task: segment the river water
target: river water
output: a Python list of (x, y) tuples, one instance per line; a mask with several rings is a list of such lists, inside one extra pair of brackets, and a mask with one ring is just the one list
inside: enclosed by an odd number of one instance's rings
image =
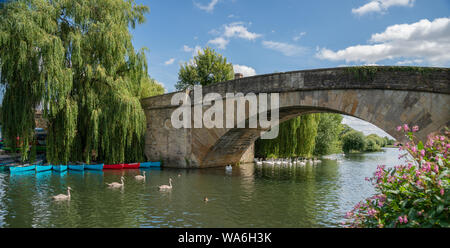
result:
[[(234, 167), (230, 174), (223, 168), (196, 170), (179, 170), (173, 169), (145, 170), (148, 179), (144, 182), (135, 181), (134, 176), (143, 173), (143, 170), (106, 171), (102, 172), (68, 172), (62, 173), (48, 172), (14, 175), (7, 173), (0, 173), (0, 227), (339, 227), (344, 215), (357, 203), (375, 192), (373, 186), (364, 178), (372, 176), (378, 164), (392, 167), (399, 164), (397, 149), (386, 149), (382, 152), (353, 155), (339, 156), (339, 160), (325, 160), (319, 165), (290, 168), (274, 168), (249, 164)], [(54, 202), (52, 196), (66, 192), (67, 185), (73, 189), (70, 202)], [(105, 183), (119, 182), (122, 175), (126, 178), (124, 189), (109, 189)], [(160, 192), (156, 186), (168, 183), (168, 177), (173, 178), (173, 189), (169, 192)], [(204, 197), (209, 198), (208, 202), (204, 203)]]

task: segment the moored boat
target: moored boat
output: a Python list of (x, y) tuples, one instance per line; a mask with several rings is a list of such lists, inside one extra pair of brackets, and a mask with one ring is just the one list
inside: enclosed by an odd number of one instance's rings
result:
[(36, 172), (39, 172), (48, 171), (52, 170), (53, 166), (54, 165), (48, 164), (44, 165), (36, 165)]
[(102, 171), (104, 166), (104, 164), (85, 164), (84, 166), (85, 170), (91, 170)]
[(124, 164), (114, 164), (106, 165), (106, 163), (103, 167), (103, 169), (117, 169), (119, 170), (124, 168)]
[(140, 163), (131, 163), (129, 164), (124, 164), (123, 167), (125, 169), (139, 169), (140, 167)]
[(161, 163), (159, 162), (142, 162), (144, 163), (140, 163), (140, 168), (145, 168), (156, 167), (160, 167), (161, 165)]
[(21, 172), (30, 171), (34, 171), (36, 167), (36, 165), (25, 164), (23, 165), (14, 165), (9, 167), (10, 172), (12, 173)]
[(84, 171), (85, 169), (85, 165), (81, 163), (77, 163), (75, 164), (69, 164), (68, 167), (69, 170), (80, 171)]
[(68, 166), (66, 165), (53, 165), (52, 169), (55, 171), (59, 172), (63, 172), (68, 170)]
[(9, 162), (3, 161), (4, 162), (0, 163), (0, 172), (3, 171), (9, 171), (9, 168), (14, 161), (7, 161)]
[(161, 162), (152, 162), (151, 167), (161, 167)]

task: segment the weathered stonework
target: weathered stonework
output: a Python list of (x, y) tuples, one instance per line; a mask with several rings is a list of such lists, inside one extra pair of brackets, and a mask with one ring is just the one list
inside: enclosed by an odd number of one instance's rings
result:
[[(441, 130), (446, 126), (450, 126), (450, 69), (446, 68), (382, 67), (344, 68), (298, 71), (265, 75), (238, 79), (203, 87), (203, 95), (210, 93), (220, 93), (224, 98), (226, 93), (280, 93), (280, 122), (285, 121), (303, 114), (324, 112), (339, 113), (356, 117), (374, 124), (400, 141), (404, 138), (394, 129), (401, 124), (419, 125), (421, 129), (417, 134), (423, 141), (428, 133)], [(228, 129), (224, 128), (176, 129), (171, 126), (170, 118), (172, 113), (178, 106), (171, 106), (171, 99), (174, 93), (141, 100), (147, 117), (146, 154), (150, 160), (162, 160), (165, 167), (198, 168), (221, 166), (241, 161), (244, 154), (265, 129), (260, 128), (254, 129)], [(244, 156), (247, 161), (252, 157), (251, 151)], [(194, 99), (193, 92), (189, 92), (193, 104)]]

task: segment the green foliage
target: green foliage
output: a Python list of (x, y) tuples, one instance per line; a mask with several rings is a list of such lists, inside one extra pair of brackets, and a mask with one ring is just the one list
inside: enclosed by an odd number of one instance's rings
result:
[[(47, 159), (53, 163), (64, 163), (83, 160), (89, 162), (92, 158), (111, 163), (142, 160), (145, 128), (145, 116), (139, 100), (141, 96), (141, 82), (147, 77), (147, 64), (143, 50), (137, 53), (133, 48), (129, 27), (135, 28), (136, 23), (145, 22), (144, 14), (148, 11), (148, 7), (136, 4), (131, 0), (80, 0), (76, 1), (68, 0), (18, 0), (6, 4), (0, 11), (0, 52), (1, 84), (5, 86), (5, 94), (2, 106), (3, 134), (12, 144), (19, 135), (24, 144), (29, 144), (34, 134), (34, 110), (39, 105), (43, 106), (44, 117), (49, 121), (47, 144)], [(28, 156), (27, 145), (21, 145), (22, 156), (25, 160)]]
[(320, 119), (320, 114), (308, 114), (287, 121), (280, 124), (279, 129), (279, 135), (276, 139), (270, 140), (264, 140), (258, 139), (255, 143), (255, 155), (258, 157), (272, 158), (283, 157), (283, 158), (300, 156), (309, 157), (313, 155), (315, 144), (315, 140), (317, 135), (318, 123)]
[(400, 149), (405, 151), (412, 156), (413, 160), (408, 161), (406, 165), (395, 166), (395, 168), (387, 169), (383, 166), (379, 166), (373, 177), (368, 180), (374, 184), (377, 194), (356, 205), (346, 216), (348, 220), (342, 224), (347, 226), (361, 228), (373, 227), (400, 228), (449, 228), (450, 208), (450, 164), (449, 160), (450, 132), (445, 131), (445, 135), (429, 135), (426, 144), (419, 142), (414, 136), (415, 129), (411, 132), (406, 124), (403, 132), (410, 141), (404, 145), (400, 145)]
[(142, 81), (141, 82), (141, 90), (140, 97), (141, 99), (150, 97), (158, 95), (161, 95), (165, 93), (165, 91), (164, 87), (155, 80), (149, 77), (144, 77)]
[(340, 152), (339, 134), (340, 134), (343, 128), (341, 124), (343, 119), (342, 115), (338, 114), (334, 114), (322, 113), (320, 116), (320, 121), (318, 126), (317, 135), (315, 140), (315, 144), (314, 155), (326, 155)]
[(295, 137), (297, 137), (298, 143), (296, 151), (296, 154), (303, 157), (311, 157), (313, 154), (315, 146), (315, 142), (317, 134), (318, 126), (320, 119), (320, 114), (310, 114), (308, 115), (302, 115), (300, 118), (300, 125), (297, 132)]
[(353, 131), (348, 132), (342, 136), (342, 148), (345, 153), (348, 153), (352, 151), (364, 151), (365, 149), (366, 143), (364, 133), (353, 130)]
[(227, 63), (227, 59), (213, 49), (208, 47), (202, 50), (204, 51), (199, 51), (192, 61), (181, 66), (178, 76), (179, 76), (179, 80), (175, 86), (177, 90), (183, 90), (191, 88), (195, 85), (200, 85), (204, 86), (209, 85), (215, 83), (222, 82), (234, 79), (234, 72), (233, 67), (231, 63)]

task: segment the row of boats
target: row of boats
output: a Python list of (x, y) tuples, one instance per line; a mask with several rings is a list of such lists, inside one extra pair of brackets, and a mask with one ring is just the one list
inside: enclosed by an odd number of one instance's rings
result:
[(308, 164), (314, 165), (317, 164), (321, 163), (322, 161), (315, 158), (314, 159), (298, 158), (292, 159), (294, 158), (284, 159), (274, 159), (266, 160), (259, 158), (255, 158), (254, 161), (257, 165), (281, 166), (304, 166)]
[(111, 169), (117, 170), (128, 169), (142, 169), (154, 167), (161, 167), (161, 162), (152, 162), (134, 163), (112, 164), (89, 164), (77, 163), (66, 165), (60, 165), (42, 164), (42, 162), (32, 164), (7, 164), (0, 167), (4, 170), (8, 170), (12, 173), (32, 171), (40, 172), (54, 170), (52, 171), (63, 172), (69, 170), (79, 171), (90, 170), (94, 170), (99, 171)]

